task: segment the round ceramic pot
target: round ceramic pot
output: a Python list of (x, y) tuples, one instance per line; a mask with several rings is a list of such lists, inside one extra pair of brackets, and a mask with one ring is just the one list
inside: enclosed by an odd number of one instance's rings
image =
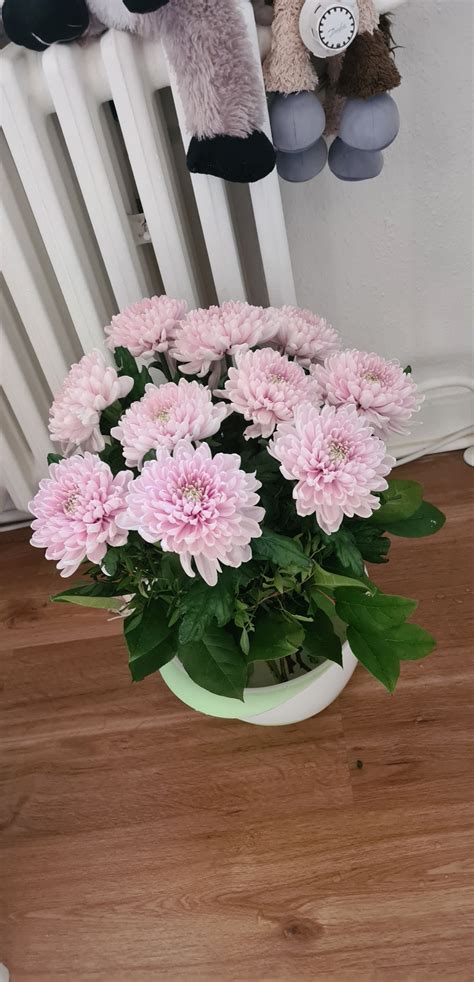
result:
[(334, 701), (348, 682), (358, 662), (346, 641), (343, 646), (343, 668), (330, 661), (326, 661), (307, 674), (279, 684), (244, 689), (244, 702), (211, 693), (198, 685), (190, 678), (177, 658), (174, 659), (161, 669), (161, 675), (172, 692), (187, 705), (202, 713), (216, 717), (237, 719), (258, 725), (282, 725), (296, 723), (319, 713)]

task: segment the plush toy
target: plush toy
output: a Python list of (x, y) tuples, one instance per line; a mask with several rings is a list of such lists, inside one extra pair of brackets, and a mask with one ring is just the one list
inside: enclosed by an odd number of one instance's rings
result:
[[(277, 166), (280, 176), (289, 181), (308, 181), (324, 167), (327, 155), (322, 134), (336, 137), (330, 148), (328, 160), (331, 171), (341, 180), (358, 181), (378, 176), (383, 166), (382, 151), (394, 141), (399, 129), (398, 107), (388, 93), (401, 82), (391, 48), (390, 24), (387, 17), (379, 16), (378, 8), (385, 0), (343, 0), (339, 3), (327, 0), (275, 0), (275, 17), (273, 22), (271, 49), (264, 64), (264, 79), (271, 99), (270, 114), (273, 141), (277, 152)], [(321, 102), (315, 93), (318, 83), (311, 55), (323, 59), (325, 117)]]
[(233, 182), (253, 182), (265, 177), (275, 166), (275, 150), (261, 129), (265, 106), (259, 71), (254, 59), (243, 18), (234, 0), (90, 0), (21, 0), (5, 0), (2, 13), (7, 36), (15, 43), (41, 51), (54, 42), (69, 42), (97, 30), (97, 25), (132, 32), (144, 37), (160, 37), (177, 81), (184, 107), (187, 127), (192, 136), (187, 155), (188, 168), (193, 172), (214, 175)]

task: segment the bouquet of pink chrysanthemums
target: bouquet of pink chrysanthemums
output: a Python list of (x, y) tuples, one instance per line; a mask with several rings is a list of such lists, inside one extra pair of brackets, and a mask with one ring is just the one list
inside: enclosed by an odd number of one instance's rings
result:
[(403, 433), (421, 402), (409, 370), (375, 354), (342, 348), (337, 332), (322, 318), (292, 307), (266, 309), (236, 302), (187, 312), (185, 303), (164, 296), (143, 300), (115, 317), (104, 332), (116, 364), (95, 350), (73, 366), (50, 410), (50, 431), (62, 454), (50, 454), (48, 474), (29, 508), (34, 516), (32, 544), (43, 548), (65, 577), (79, 570), (85, 581), (53, 598), (122, 612), (132, 678), (141, 679), (177, 656), (193, 680), (214, 693), (241, 698), (254, 662), (265, 659), (277, 682), (310, 669), (324, 657), (342, 664), (341, 641), (346, 636), (356, 657), (392, 692), (396, 684), (401, 660), (424, 657), (435, 645), (431, 635), (408, 621), (416, 601), (383, 594), (367, 576), (366, 563), (386, 562), (390, 541), (384, 533), (413, 537), (432, 534), (445, 522), (441, 512), (424, 500), (417, 482), (387, 479), (394, 463), (383, 442), (390, 433)]

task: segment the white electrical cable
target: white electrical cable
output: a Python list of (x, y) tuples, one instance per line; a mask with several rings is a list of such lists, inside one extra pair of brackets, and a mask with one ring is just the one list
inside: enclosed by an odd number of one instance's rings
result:
[[(444, 447), (454, 441), (472, 436), (474, 442), (474, 425), (470, 425), (446, 435), (441, 439), (430, 444), (425, 445), (419, 450), (411, 454), (406, 455), (397, 459), (395, 466), (400, 466), (406, 463), (412, 462), (428, 454), (442, 451)], [(457, 388), (463, 388), (474, 393), (474, 380), (467, 377), (459, 376), (437, 379), (418, 384), (418, 390), (422, 393)], [(470, 462), (466, 459), (466, 463)]]

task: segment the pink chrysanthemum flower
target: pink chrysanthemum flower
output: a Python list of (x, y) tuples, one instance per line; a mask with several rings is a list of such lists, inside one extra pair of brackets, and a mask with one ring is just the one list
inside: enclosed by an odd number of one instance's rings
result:
[(251, 558), (250, 540), (261, 535), (260, 523), (264, 516), (264, 509), (258, 506), (259, 498), (256, 492), (261, 485), (253, 475), (247, 474), (240, 469), (240, 457), (235, 454), (218, 454), (213, 458), (206, 443), (195, 450), (190, 443), (183, 441), (176, 446), (173, 457), (165, 448), (158, 449), (156, 461), (147, 461), (140, 476), (132, 484), (127, 499), (127, 511), (119, 519), (124, 528), (137, 530), (144, 540), (152, 543), (160, 542), (163, 550), (177, 553), (187, 575), (193, 576), (192, 559), (203, 579), (211, 586), (215, 586), (222, 565), (237, 567)]
[(296, 408), (294, 422), (280, 425), (269, 447), (269, 453), (281, 462), (280, 471), (286, 479), (298, 481), (293, 492), (297, 513), (301, 516), (315, 514), (319, 526), (328, 534), (337, 531), (345, 515), (367, 518), (380, 507), (380, 500), (372, 493), (387, 488), (386, 477), (395, 462), (386, 452), (385, 444), (375, 436), (367, 421), (358, 415), (353, 405), (340, 408), (326, 406), (321, 411), (307, 403)]
[(126, 507), (126, 493), (133, 476), (130, 472), (122, 471), (115, 478), (107, 464), (91, 453), (85, 453), (84, 456), (76, 455), (51, 465), (49, 469), (50, 477), (41, 481), (38, 492), (28, 508), (35, 517), (32, 526), (34, 533), (31, 540), (31, 545), (46, 549), (46, 558), (56, 561), (62, 576), (68, 576), (75, 572), (83, 560), (87, 558), (91, 563), (100, 563), (106, 554), (107, 546), (122, 546), (126, 541), (129, 534), (117, 525), (117, 519)]
[(226, 354), (233, 355), (239, 350), (251, 348), (267, 341), (275, 332), (277, 325), (264, 308), (230, 300), (220, 307), (212, 306), (208, 309), (199, 309), (190, 312), (180, 325), (171, 354), (177, 361), (181, 362), (180, 369), (187, 374), (205, 375), (214, 363), (219, 362)]
[(145, 394), (142, 399), (132, 404), (122, 417), (118, 425), (111, 430), (111, 435), (122, 443), (126, 462), (128, 467), (141, 467), (144, 455), (150, 450), (163, 446), (171, 450), (179, 440), (199, 441), (216, 434), (228, 412), (227, 406), (213, 404), (210, 390), (197, 382), (181, 379), (177, 384), (170, 382), (158, 387), (149, 383), (145, 389)]
[(112, 350), (121, 346), (127, 348), (134, 357), (141, 357), (148, 361), (153, 359), (156, 352), (166, 352), (173, 341), (179, 323), (186, 313), (187, 305), (185, 301), (175, 299), (162, 295), (140, 300), (113, 317), (110, 325), (105, 328), (107, 346)]
[(52, 440), (60, 443), (64, 454), (79, 448), (84, 450), (99, 451), (104, 448), (105, 442), (99, 427), (101, 412), (117, 400), (126, 396), (133, 388), (133, 379), (127, 375), (119, 377), (114, 367), (106, 364), (103, 356), (97, 349), (90, 354), (86, 355), (77, 363), (73, 365), (53, 403), (50, 412), (49, 428)]
[(423, 399), (417, 392), (417, 387), (410, 375), (405, 374), (397, 361), (388, 361), (376, 354), (363, 352), (354, 349), (341, 351), (330, 356), (323, 366), (314, 366), (311, 370), (320, 387), (321, 401), (336, 406), (352, 404), (383, 437), (392, 432), (402, 434), (407, 432), (407, 424), (413, 413), (419, 410)]
[(244, 435), (246, 439), (260, 436), (269, 437), (279, 422), (292, 420), (296, 406), (301, 402), (314, 400), (318, 393), (317, 385), (301, 366), (271, 348), (262, 349), (236, 354), (236, 368), (230, 368), (223, 392), (215, 393), (229, 399), (233, 409), (242, 414), (244, 418), (252, 423), (245, 431)]
[(315, 362), (322, 362), (332, 353), (339, 350), (341, 346), (339, 336), (334, 328), (323, 318), (318, 316), (307, 310), (288, 306), (284, 306), (274, 310), (273, 314), (278, 325), (278, 330), (272, 340), (272, 344), (282, 353), (295, 358), (298, 362), (306, 367)]

